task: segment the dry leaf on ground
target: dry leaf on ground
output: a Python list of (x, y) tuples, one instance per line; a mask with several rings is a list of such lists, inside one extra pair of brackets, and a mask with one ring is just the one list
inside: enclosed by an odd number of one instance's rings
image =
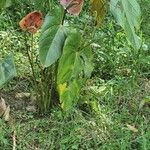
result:
[(131, 131), (136, 133), (137, 131), (138, 133), (138, 129), (136, 128), (134, 128), (136, 127), (128, 124), (127, 125), (128, 129)]

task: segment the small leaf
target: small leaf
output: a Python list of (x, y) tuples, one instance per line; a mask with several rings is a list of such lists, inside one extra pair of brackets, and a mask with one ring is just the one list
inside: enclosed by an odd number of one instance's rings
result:
[(35, 34), (42, 25), (43, 21), (43, 14), (41, 12), (37, 11), (32, 11), (34, 12), (31, 12), (24, 17), (22, 19), (19, 23), (20, 28), (25, 31), (27, 31), (33, 34)]
[(34, 106), (30, 106), (30, 105), (26, 107), (26, 109), (27, 111), (35, 113), (36, 111), (36, 107)]
[(63, 9), (66, 9), (70, 14), (75, 15), (79, 15), (80, 11), (81, 12), (84, 0), (60, 0), (61, 5), (65, 8)]
[(136, 128), (134, 128), (136, 127), (128, 124), (127, 125), (128, 129), (131, 131), (136, 133), (137, 131), (138, 133), (138, 129)]

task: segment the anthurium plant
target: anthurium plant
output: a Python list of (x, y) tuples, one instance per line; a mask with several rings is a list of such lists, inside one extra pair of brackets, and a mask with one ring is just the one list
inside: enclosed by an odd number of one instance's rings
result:
[[(21, 28), (26, 32), (30, 32), (34, 42), (34, 35), (40, 29), (39, 45), (39, 49), (37, 51), (40, 61), (39, 70), (40, 68), (39, 74), (35, 72), (36, 65), (34, 61), (34, 53), (32, 47), (32, 43), (30, 50), (27, 50), (29, 60), (32, 71), (33, 76), (33, 80), (32, 84), (36, 97), (37, 105), (39, 112), (47, 112), (55, 104), (59, 105), (63, 109), (61, 110), (67, 111), (77, 104), (80, 97), (80, 92), (86, 81), (91, 75), (93, 68), (93, 54), (91, 45), (94, 41), (95, 32), (96, 33), (100, 27), (105, 17), (106, 11), (109, 7), (110, 4), (110, 9), (115, 18), (117, 22), (124, 30), (127, 36), (126, 36), (129, 42), (135, 49), (139, 49), (140, 45), (140, 39), (136, 33), (139, 28), (140, 8), (136, 0), (110, 0), (110, 2), (103, 0), (91, 0), (87, 1), (83, 0), (60, 0), (57, 4), (52, 0), (48, 2), (48, 6), (49, 10), (45, 16), (42, 11), (38, 10), (34, 11), (30, 13), (21, 20), (19, 24)], [(69, 18), (75, 19), (77, 17), (84, 17), (86, 12), (89, 18), (83, 24), (83, 28), (75, 25), (74, 26), (70, 23)], [(88, 10), (84, 11), (85, 2), (87, 4)]]

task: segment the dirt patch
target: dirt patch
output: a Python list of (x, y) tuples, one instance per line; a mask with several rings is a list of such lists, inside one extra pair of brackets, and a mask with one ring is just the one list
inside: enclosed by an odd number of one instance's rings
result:
[(29, 83), (25, 81), (19, 81), (18, 83), (14, 84), (15, 86), (10, 87), (12, 88), (5, 87), (4, 89), (0, 90), (0, 98), (2, 97), (5, 101), (7, 105), (10, 105), (11, 109), (16, 110), (25, 110), (28, 105), (30, 104), (31, 100), (31, 95), (29, 91)]
[(24, 110), (26, 107), (30, 102), (30, 93), (27, 93), (15, 91), (8, 92), (6, 91), (1, 91), (0, 93), (0, 97), (2, 97), (5, 101), (8, 106), (9, 104), (11, 108), (17, 110)]

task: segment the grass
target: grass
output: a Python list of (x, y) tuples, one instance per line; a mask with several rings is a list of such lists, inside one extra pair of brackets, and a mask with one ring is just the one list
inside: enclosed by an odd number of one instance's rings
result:
[[(12, 149), (13, 142), (12, 138), (14, 129), (16, 132), (16, 144), (18, 150), (59, 150), (102, 150), (148, 150), (150, 146), (150, 135), (149, 104), (145, 103), (141, 108), (139, 107), (143, 99), (150, 94), (148, 89), (143, 90), (147, 82), (142, 80), (136, 88), (129, 89), (129, 85), (128, 87), (122, 91), (118, 90), (118, 85), (113, 88), (114, 92), (114, 95), (110, 95), (110, 93), (104, 94), (105, 96), (102, 95), (99, 100), (99, 111), (97, 112), (92, 111), (88, 104), (87, 106), (88, 108), (86, 112), (78, 108), (73, 109), (69, 114), (64, 115), (60, 109), (54, 108), (49, 116), (44, 116), (40, 117), (35, 114), (28, 112), (25, 109), (21, 110), (12, 110), (12, 118), (15, 118), (15, 121), (6, 123), (2, 120), (0, 121), (1, 139), (1, 150), (6, 150)], [(127, 127), (127, 124), (134, 126), (138, 129), (138, 132), (134, 132)]]
[[(7, 102), (11, 105), (11, 113), (12, 119), (8, 122), (6, 122), (2, 119), (0, 119), (0, 150), (11, 150), (13, 147), (13, 138), (14, 130), (16, 133), (16, 149), (19, 150), (150, 150), (150, 110), (149, 112), (150, 104), (150, 85), (149, 72), (150, 66), (149, 51), (149, 47), (145, 51), (143, 47), (140, 51), (135, 52), (128, 44), (122, 31), (115, 25), (113, 20), (106, 24), (96, 36), (99, 40), (95, 39), (101, 47), (94, 50), (95, 56), (95, 69), (92, 77), (83, 89), (79, 105), (66, 115), (58, 108), (54, 108), (48, 115), (40, 116), (32, 112), (26, 111), (26, 106), (30, 103), (30, 99), (25, 97), (18, 99), (14, 96), (17, 92), (31, 92), (31, 86), (29, 81), (30, 73), (28, 66), (29, 65), (22, 62), (26, 62), (26, 58), (24, 42), (24, 37), (19, 31), (9, 32), (5, 30), (10, 26), (12, 26), (4, 14), (2, 17), (4, 21), (0, 28), (4, 29), (4, 31), (0, 31), (0, 47), (2, 50), (0, 53), (3, 57), (9, 53), (7, 52), (15, 52), (15, 60), (17, 64), (19, 78), (13, 80), (0, 91), (0, 96), (4, 97)], [(144, 20), (142, 26), (144, 31), (142, 35), (146, 45), (150, 39), (147, 30), (147, 19), (143, 18)], [(134, 126), (138, 131), (137, 133), (126, 125)], [(143, 7), (143, 17), (148, 8)], [(148, 2), (150, 1), (146, 0), (146, 7)], [(147, 17), (150, 13), (146, 13)]]

